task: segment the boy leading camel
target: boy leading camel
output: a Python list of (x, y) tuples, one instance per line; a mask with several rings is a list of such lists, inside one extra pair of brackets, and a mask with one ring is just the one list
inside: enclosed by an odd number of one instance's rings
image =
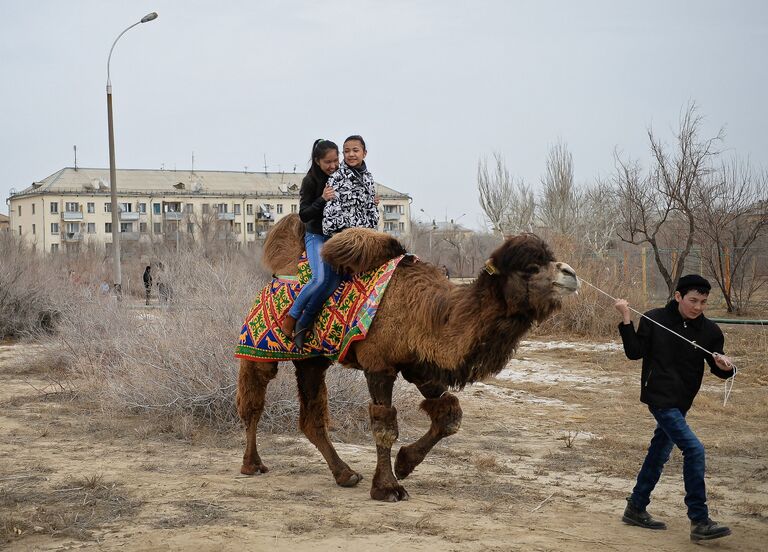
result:
[(706, 279), (698, 275), (687, 275), (680, 278), (673, 299), (664, 307), (647, 311), (644, 315), (714, 353), (710, 355), (644, 318), (639, 321), (637, 332), (632, 324), (627, 300), (616, 300), (615, 307), (623, 317), (619, 329), (626, 356), (632, 360), (642, 359), (641, 401), (647, 405), (657, 424), (653, 437), (622, 518), (625, 523), (649, 529), (666, 529), (666, 524), (653, 518), (646, 510), (652, 492), (675, 445), (682, 451), (685, 500), (691, 525), (690, 538), (694, 541), (714, 539), (730, 535), (730, 529), (710, 519), (707, 504), (704, 478), (705, 470), (705, 449), (687, 423), (685, 418), (702, 383), (705, 360), (715, 376), (726, 379), (732, 375), (732, 362), (723, 353), (724, 336), (718, 326), (703, 315), (711, 286)]

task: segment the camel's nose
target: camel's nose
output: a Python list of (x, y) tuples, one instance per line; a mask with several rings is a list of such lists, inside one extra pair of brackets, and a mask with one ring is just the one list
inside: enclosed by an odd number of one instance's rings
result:
[(566, 263), (561, 262), (557, 262), (556, 266), (561, 272), (574, 278), (576, 278), (576, 274), (575, 270)]

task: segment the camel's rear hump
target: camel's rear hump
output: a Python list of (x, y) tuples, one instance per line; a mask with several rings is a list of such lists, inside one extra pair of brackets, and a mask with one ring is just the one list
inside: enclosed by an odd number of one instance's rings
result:
[(404, 246), (395, 238), (391, 235), (366, 228), (350, 228), (335, 235), (327, 241), (322, 250), (322, 256), (328, 263), (346, 273), (355, 274), (376, 268), (390, 260), (406, 253)]

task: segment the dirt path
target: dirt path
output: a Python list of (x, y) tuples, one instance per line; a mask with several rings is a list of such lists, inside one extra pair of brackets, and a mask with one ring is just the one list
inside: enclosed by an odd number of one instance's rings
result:
[[(404, 482), (412, 500), (396, 504), (377, 503), (367, 497), (376, 454), (369, 440), (337, 445), (342, 457), (367, 477), (356, 489), (337, 488), (318, 452), (300, 435), (265, 435), (260, 440), (260, 452), (272, 471), (259, 477), (238, 476), (243, 441), (240, 432), (215, 436), (195, 428), (171, 427), (160, 433), (147, 417), (111, 415), (72, 400), (72, 394), (38, 375), (10, 368), (9, 358), (23, 353), (21, 346), (0, 346), (0, 545), (12, 550), (174, 550), (327, 551), (336, 550), (547, 551), (692, 550), (684, 510), (679, 452), (671, 461), (654, 498), (652, 512), (669, 522), (667, 532), (651, 532), (623, 525), (619, 518), (653, 425), (638, 402), (635, 372), (617, 350), (558, 348), (529, 344), (500, 377), (458, 393), (465, 413), (461, 432), (446, 441)], [(690, 421), (708, 448), (709, 489), (712, 517), (730, 524), (735, 535), (706, 546), (723, 550), (762, 551), (768, 538), (768, 472), (766, 387), (746, 377), (737, 386), (731, 407), (720, 408), (722, 388), (709, 379)], [(416, 419), (402, 428), (400, 442), (411, 441), (426, 428), (425, 420)], [(745, 418), (742, 405), (763, 408), (762, 415)]]

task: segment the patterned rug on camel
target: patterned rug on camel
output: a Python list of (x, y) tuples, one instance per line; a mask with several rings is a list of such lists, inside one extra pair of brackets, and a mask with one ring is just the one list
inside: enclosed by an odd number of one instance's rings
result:
[(277, 276), (259, 292), (242, 328), (234, 357), (257, 361), (292, 360), (324, 356), (336, 361), (342, 361), (352, 342), (365, 338), (393, 273), (404, 255), (395, 258), (375, 269), (343, 279), (342, 283), (324, 305), (314, 325), (311, 338), (306, 342), (304, 351), (298, 351), (292, 341), (287, 338), (280, 328), (280, 324), (304, 285), (311, 278), (311, 270), (304, 254), (299, 263), (298, 276)]

